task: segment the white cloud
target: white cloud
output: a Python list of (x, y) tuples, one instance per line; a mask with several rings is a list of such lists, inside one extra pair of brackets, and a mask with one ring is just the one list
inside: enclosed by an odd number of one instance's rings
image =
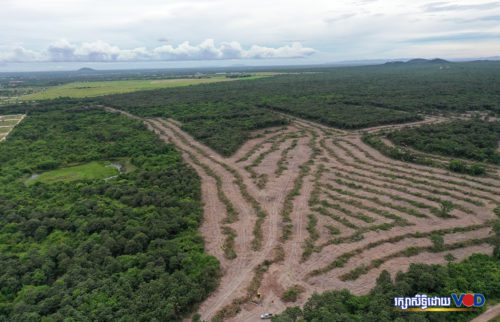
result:
[(277, 57), (288, 58), (292, 58), (305, 57), (314, 54), (315, 50), (311, 48), (304, 48), (300, 42), (294, 42), (291, 46), (289, 45), (277, 48), (264, 47), (256, 45), (252, 46), (248, 52), (246, 52), (247, 58), (272, 58)]
[[(396, 52), (406, 57), (424, 54), (415, 52), (410, 40), (421, 40), (440, 34), (465, 34), (500, 33), (500, 0), (316, 0), (314, 2), (303, 0), (107, 0), (0, 0), (0, 56), (13, 58), (12, 52), (19, 46), (37, 51), (23, 54), (25, 58), (53, 61), (64, 60), (144, 61), (149, 60), (210, 60), (279, 57), (310, 57), (307, 62), (329, 62), (341, 60), (383, 58), (401, 58), (392, 56)], [(455, 48), (470, 48), (474, 52), (482, 50), (481, 56), (499, 55), (486, 45), (490, 39), (455, 39), (442, 40), (441, 55), (456, 55)], [(51, 50), (46, 46), (55, 39), (68, 39), (73, 42), (53, 44)], [(426, 56), (432, 57), (437, 55), (430, 46)], [(237, 40), (238, 42), (211, 42), (211, 38), (219, 40)], [(91, 42), (84, 46), (84, 42), (101, 38), (102, 42)], [(317, 54), (309, 56), (310, 48), (315, 48)], [(294, 45), (291, 40), (300, 40), (300, 45)]]
[(48, 60), (53, 61), (72, 61), (74, 58), (76, 47), (64, 39), (60, 40), (50, 44), (46, 52)]
[(4, 52), (0, 51), (0, 63), (5, 62), (17, 62), (34, 61), (38, 61), (40, 58), (40, 54), (34, 51), (32, 51), (20, 46), (18, 46)]
[(100, 40), (93, 42), (87, 42), (77, 45), (70, 42), (65, 39), (61, 39), (49, 45), (46, 50), (37, 52), (18, 47), (8, 51), (0, 52), (0, 61), (7, 62), (30, 62), (34, 61), (57, 62), (104, 62), (127, 61), (172, 61), (205, 60), (246, 59), (281, 58), (302, 58), (312, 55), (316, 52), (313, 48), (303, 47), (301, 43), (295, 41), (293, 44), (275, 48), (255, 45), (246, 50), (237, 42), (223, 42), (218, 46), (213, 39), (207, 39), (196, 45), (191, 45), (187, 40), (176, 46), (168, 44), (151, 49), (140, 47), (132, 49), (122, 49)]
[(83, 61), (114, 61), (119, 60), (121, 55), (123, 51), (119, 48), (111, 45), (101, 40), (93, 42), (81, 44), (75, 51), (74, 56), (76, 60)]

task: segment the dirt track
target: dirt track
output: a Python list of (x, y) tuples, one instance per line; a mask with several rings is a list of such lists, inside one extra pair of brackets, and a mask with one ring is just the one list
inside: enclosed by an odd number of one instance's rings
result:
[(500, 304), (498, 304), (488, 309), (482, 314), (471, 321), (472, 322), (481, 322), (498, 321), (498, 318), (500, 318)]
[[(209, 320), (224, 309), (232, 308), (238, 314), (226, 314), (227, 321), (255, 321), (264, 312), (278, 313), (288, 305), (302, 305), (313, 292), (346, 288), (357, 294), (367, 293), (373, 286), (377, 277), (384, 268), (392, 274), (405, 269), (413, 262), (434, 263), (446, 263), (445, 256), (451, 254), (458, 261), (474, 253), (492, 253), (492, 248), (485, 240), (492, 234), (486, 222), (493, 218), (494, 201), (500, 199), (500, 181), (494, 178), (476, 178), (450, 173), (445, 170), (410, 164), (388, 159), (361, 141), (359, 133), (338, 131), (296, 119), (286, 128), (274, 130), (250, 140), (233, 157), (225, 158), (195, 140), (180, 129), (180, 124), (165, 119), (146, 119), (145, 123), (163, 139), (176, 145), (185, 159), (201, 176), (205, 218), (201, 231), (206, 241), (207, 251), (222, 261), (223, 275), (220, 286), (199, 308), (202, 319)], [(255, 269), (266, 260), (273, 261), (257, 285), (261, 298), (247, 290), (255, 274)], [(281, 299), (283, 292), (293, 285), (301, 285), (305, 291), (296, 303), (284, 303)], [(437, 233), (443, 236), (444, 248), (435, 249), (430, 237)], [(442, 201), (450, 201), (454, 207), (449, 213), (442, 213), (441, 206)], [(224, 228), (230, 227), (234, 232), (232, 247)], [(275, 260), (277, 246), (284, 249), (284, 258)], [(233, 221), (227, 221), (231, 206), (237, 215)], [(237, 256), (232, 258), (227, 256), (228, 245)], [(233, 300), (245, 298), (244, 302), (234, 304)]]

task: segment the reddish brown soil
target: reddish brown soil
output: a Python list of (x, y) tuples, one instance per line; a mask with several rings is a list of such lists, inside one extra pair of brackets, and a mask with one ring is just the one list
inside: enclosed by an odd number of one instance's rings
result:
[[(222, 261), (223, 275), (219, 288), (198, 308), (203, 320), (209, 320), (235, 299), (243, 296), (254, 275), (254, 269), (266, 259), (272, 259), (275, 246), (282, 246), (285, 254), (284, 260), (272, 264), (260, 283), (261, 300), (255, 303), (251, 301), (240, 305), (238, 315), (227, 320), (234, 321), (256, 321), (263, 312), (279, 313), (287, 306), (303, 304), (312, 293), (335, 289), (347, 288), (357, 294), (366, 293), (374, 286), (377, 275), (385, 268), (392, 274), (407, 269), (410, 263), (445, 263), (444, 255), (451, 254), (459, 261), (474, 253), (491, 253), (493, 248), (481, 240), (491, 235), (491, 229), (485, 226), (486, 221), (493, 219), (494, 200), (500, 198), (500, 180), (494, 177), (478, 178), (454, 174), (444, 170), (390, 160), (362, 142), (360, 133), (335, 130), (295, 118), (288, 127), (265, 132), (250, 140), (232, 157), (226, 159), (181, 130), (179, 123), (161, 119), (146, 119), (146, 124), (164, 140), (176, 145), (185, 159), (201, 176), (204, 207), (204, 220), (201, 231), (206, 243), (206, 250)], [(369, 265), (371, 261), (416, 246), (427, 247), (433, 245), (429, 237), (419, 238), (408, 236), (417, 232), (428, 233), (439, 230), (448, 230), (443, 235), (445, 246), (479, 239), (475, 245), (439, 252), (424, 251), (409, 257), (400, 256), (392, 258), (355, 279), (343, 281), (339, 277), (362, 265)], [(258, 250), (252, 250), (253, 230), (258, 216), (242, 190), (242, 186), (267, 214), (262, 226), (262, 247)], [(205, 170), (210, 169), (222, 182), (221, 189), (239, 213), (238, 220), (231, 224), (225, 224), (226, 209), (219, 198), (215, 179)], [(222, 249), (225, 238), (221, 230), (224, 224), (236, 230), (235, 247), (236, 259), (226, 259)], [(310, 237), (307, 214), (315, 214), (317, 221), (315, 229), (319, 234), (314, 242), (316, 249), (304, 262), (303, 257), (304, 246)], [(262, 153), (271, 148), (273, 142), (279, 142), (278, 147), (269, 153), (252, 169), (257, 174), (267, 174), (267, 185), (259, 188), (246, 168)], [(334, 208), (326, 208), (335, 218), (314, 211), (322, 201), (327, 201), (352, 213), (375, 219), (370, 224)], [(294, 285), (301, 285), (305, 290), (296, 303), (284, 303), (280, 298), (284, 290)], [(431, 208), (439, 209), (441, 204), (433, 198), (450, 201), (459, 206), (450, 212), (453, 218), (442, 218), (431, 212)], [(284, 223), (283, 209), (286, 202), (290, 203), (291, 235), (286, 241), (282, 239)], [(343, 266), (328, 269), (328, 265), (344, 254), (356, 250), (360, 251), (348, 259)], [(406, 220), (406, 225), (396, 225), (393, 219), (382, 216), (380, 210)], [(279, 160), (286, 162), (286, 168), (280, 176), (275, 174)], [(297, 138), (297, 146), (289, 151), (282, 160), (282, 152)], [(412, 126), (443, 120), (432, 118), (419, 123), (399, 126)], [(468, 231), (458, 232), (449, 231), (455, 227), (471, 227)], [(301, 180), (296, 179), (305, 165), (309, 168)], [(312, 196), (315, 185), (320, 185), (316, 201)], [(321, 165), (325, 170), (317, 179), (314, 175)], [(414, 217), (409, 211), (421, 212), (426, 218)], [(386, 241), (399, 236), (407, 236), (392, 244)], [(332, 235), (327, 225), (337, 228), (339, 234)], [(388, 230), (375, 229), (380, 224), (389, 224)], [(363, 186), (355, 188), (337, 180)], [(470, 200), (480, 200), (482, 205), (471, 204)], [(298, 183), (297, 194), (290, 193)], [(347, 220), (353, 226), (349, 228), (343, 220)], [(318, 268), (323, 271), (311, 275)], [(242, 185), (235, 183), (239, 177)], [(369, 246), (374, 242), (380, 242), (375, 246)], [(357, 234), (360, 238), (350, 238)], [(294, 138), (292, 133), (300, 134)]]

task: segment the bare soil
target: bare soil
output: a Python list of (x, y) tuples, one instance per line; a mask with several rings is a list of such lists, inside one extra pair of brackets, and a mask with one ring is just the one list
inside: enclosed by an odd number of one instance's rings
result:
[(498, 321), (493, 319), (498, 318), (500, 317), (500, 304), (496, 304), (496, 305), (492, 307), (487, 309), (484, 313), (470, 321), (473, 322), (481, 322)]
[[(223, 274), (219, 288), (201, 304), (198, 311), (203, 320), (210, 320), (221, 310), (247, 294), (247, 289), (255, 274), (255, 268), (265, 260), (273, 260), (275, 247), (280, 246), (284, 251), (284, 258), (273, 262), (259, 283), (260, 298), (253, 298), (237, 305), (238, 314), (227, 321), (255, 321), (265, 312), (278, 313), (288, 306), (302, 305), (312, 293), (335, 289), (347, 288), (357, 294), (367, 293), (374, 285), (377, 277), (384, 268), (392, 274), (407, 269), (410, 263), (446, 263), (445, 255), (452, 254), (458, 261), (474, 253), (492, 253), (492, 247), (482, 240), (492, 235), (486, 222), (494, 218), (495, 201), (500, 197), (500, 180), (494, 177), (479, 178), (456, 174), (440, 169), (410, 164), (389, 159), (361, 141), (361, 132), (341, 131), (294, 118), (289, 126), (260, 132), (231, 157), (225, 158), (182, 131), (179, 122), (157, 118), (142, 120), (165, 141), (175, 144), (185, 159), (201, 176), (204, 207), (204, 220), (201, 230), (208, 251), (222, 262)], [(342, 275), (373, 261), (415, 246), (428, 247), (433, 245), (429, 235), (436, 231), (443, 235), (445, 251), (424, 251), (412, 256), (396, 256), (352, 280), (341, 280)], [(223, 250), (225, 236), (221, 230), (225, 224), (236, 231), (235, 244), (236, 259), (226, 259)], [(214, 175), (220, 179), (222, 192), (234, 206), (239, 218), (232, 224), (223, 223), (226, 213)], [(265, 214), (261, 229), (261, 248), (257, 250), (252, 246), (258, 216), (252, 200), (258, 204)], [(301, 285), (305, 291), (296, 303), (285, 303), (280, 298), (285, 289), (295, 285)], [(246, 168), (262, 153), (270, 149), (273, 144), (278, 145), (251, 169), (258, 175), (268, 175), (265, 187), (257, 187), (257, 181)], [(449, 213), (454, 217), (443, 218), (431, 209), (440, 209), (440, 204), (435, 198), (450, 201), (458, 206)], [(369, 131), (405, 126), (411, 126), (444, 121), (434, 116), (418, 123), (373, 128)], [(312, 238), (311, 231), (319, 234), (313, 238), (314, 250), (305, 261), (303, 255), (307, 242)], [(317, 218), (316, 227), (312, 230), (308, 226), (308, 214), (313, 214)], [(331, 265), (334, 261), (355, 251), (342, 265)], [(287, 166), (281, 175), (275, 175), (280, 160)], [(289, 147), (296, 138), (298, 143), (282, 158), (282, 152)], [(283, 233), (288, 225), (290, 229), (289, 237), (283, 240)], [(314, 176), (320, 166), (325, 170), (320, 176)], [(360, 215), (372, 218), (373, 222), (362, 221)], [(452, 248), (455, 243), (464, 243), (466, 247)], [(330, 216), (315, 210), (324, 207)], [(349, 182), (358, 186), (349, 186), (344, 183)], [(473, 245), (466, 242), (480, 240)], [(419, 232), (425, 237), (414, 237)], [(424, 217), (414, 216), (416, 211)]]

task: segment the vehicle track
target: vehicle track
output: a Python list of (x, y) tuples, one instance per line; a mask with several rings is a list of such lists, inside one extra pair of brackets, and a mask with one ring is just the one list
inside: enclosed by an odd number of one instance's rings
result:
[[(445, 255), (451, 254), (460, 260), (475, 252), (490, 254), (493, 248), (486, 243), (490, 237), (489, 220), (494, 218), (493, 209), (500, 194), (500, 180), (494, 177), (477, 178), (456, 174), (440, 169), (405, 163), (387, 158), (361, 140), (362, 133), (336, 130), (292, 117), (289, 126), (260, 132), (231, 157), (225, 158), (197, 141), (182, 130), (182, 124), (168, 119), (142, 119), (162, 139), (175, 145), (182, 153), (183, 157), (201, 176), (205, 219), (200, 230), (206, 241), (206, 250), (220, 260), (223, 270), (220, 286), (200, 306), (198, 311), (203, 320), (210, 320), (225, 308), (235, 309), (224, 319), (230, 321), (256, 321), (263, 312), (275, 313), (291, 305), (302, 305), (312, 293), (335, 289), (347, 288), (357, 294), (366, 293), (373, 287), (377, 276), (385, 268), (392, 274), (406, 269), (410, 263), (445, 263)], [(223, 229), (226, 225), (236, 231), (235, 246), (236, 258), (230, 260), (224, 256), (224, 238)], [(296, 303), (286, 303), (279, 299), (285, 289), (298, 284), (305, 290)], [(314, 229), (318, 236), (313, 240), (313, 252), (304, 258), (303, 248), (311, 234), (307, 228), (309, 215), (316, 219)], [(442, 118), (429, 118), (421, 122), (372, 128), (370, 132), (444, 121)], [(221, 198), (221, 192), (232, 204), (239, 215), (233, 223), (224, 222), (228, 209)], [(437, 233), (443, 237), (445, 249), (434, 251), (430, 237)], [(438, 212), (442, 200), (450, 201), (455, 207), (449, 212), (450, 216), (440, 216)], [(266, 259), (272, 262), (255, 286), (256, 270)], [(260, 298), (247, 298), (248, 286), (257, 287)], [(252, 171), (258, 176), (266, 173), (266, 183), (262, 185), (252, 177)], [(287, 239), (282, 238), (285, 225), (289, 225), (290, 233)], [(276, 260), (276, 250), (282, 248), (285, 256)], [(418, 253), (407, 252), (408, 248), (417, 247)], [(255, 247), (256, 238), (261, 238), (259, 247)], [(360, 267), (367, 267), (360, 273), (356, 273)], [(221, 181), (219, 191), (216, 177)], [(245, 299), (240, 303), (234, 303), (238, 299)], [(251, 172), (244, 168), (251, 165)]]

